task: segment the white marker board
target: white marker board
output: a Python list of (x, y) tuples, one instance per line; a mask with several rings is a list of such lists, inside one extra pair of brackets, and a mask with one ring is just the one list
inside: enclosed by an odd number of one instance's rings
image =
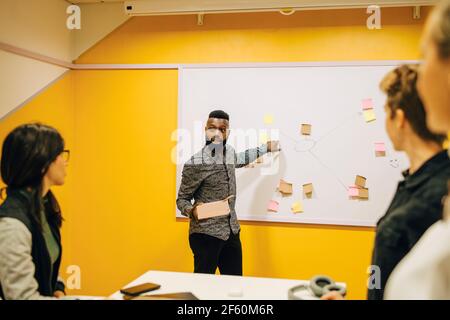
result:
[[(209, 112), (217, 108), (225, 110), (230, 116), (231, 135), (229, 140), (238, 152), (246, 149), (233, 144), (238, 130), (258, 130), (258, 136), (267, 129), (270, 137), (270, 129), (278, 130), (282, 151), (272, 166), (278, 165), (279, 170), (274, 175), (263, 175), (268, 166), (267, 156), (263, 165), (236, 170), (237, 184), (236, 212), (240, 220), (363, 226), (374, 226), (387, 209), (401, 176), (401, 171), (408, 167), (407, 158), (402, 154), (394, 151), (384, 128), (384, 110), (385, 96), (379, 89), (379, 83), (383, 76), (401, 62), (370, 62), (364, 63), (282, 64), (191, 66), (180, 69), (178, 122), (181, 129), (191, 133), (195, 140), (190, 152), (178, 156), (177, 175), (177, 191), (180, 183), (183, 161), (201, 148), (204, 141), (203, 128)], [(367, 178), (366, 185), (369, 189), (369, 200), (350, 200), (347, 187), (354, 185), (356, 174)], [(375, 121), (367, 123), (363, 116), (362, 99), (372, 98), (376, 117)], [(276, 191), (280, 178), (293, 184), (293, 195), (284, 197)], [(375, 142), (384, 142), (386, 146), (386, 157), (375, 157)], [(305, 198), (301, 186), (306, 183), (313, 183), (314, 192), (311, 199)], [(311, 136), (302, 136), (299, 129), (302, 123), (312, 124)], [(291, 213), (291, 206), (296, 200), (302, 202), (304, 213)], [(279, 201), (279, 209), (276, 213), (266, 211), (270, 200)], [(273, 124), (266, 124), (263, 120), (266, 115), (273, 115)], [(254, 147), (259, 143), (255, 142), (249, 147)]]

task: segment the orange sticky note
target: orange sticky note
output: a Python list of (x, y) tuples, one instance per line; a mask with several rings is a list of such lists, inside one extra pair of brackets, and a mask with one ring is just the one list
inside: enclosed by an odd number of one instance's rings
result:
[(312, 195), (313, 191), (313, 187), (312, 183), (307, 183), (309, 184), (304, 184), (303, 186), (303, 190), (306, 197), (310, 198)]
[(362, 176), (358, 175), (357, 175), (355, 179), (355, 185), (358, 187), (364, 188), (366, 183), (366, 178)]
[(366, 188), (360, 188), (359, 191), (359, 195), (358, 195), (360, 199), (368, 199), (369, 197), (369, 190)]
[(302, 124), (301, 127), (301, 134), (304, 135), (311, 135), (311, 130), (312, 126), (309, 124)]
[(284, 195), (289, 195), (293, 193), (293, 189), (292, 184), (287, 182), (282, 179), (280, 179), (279, 188), (279, 192), (283, 194)]

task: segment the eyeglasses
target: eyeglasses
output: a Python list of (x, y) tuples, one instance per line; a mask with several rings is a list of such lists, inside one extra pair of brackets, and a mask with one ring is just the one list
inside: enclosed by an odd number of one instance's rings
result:
[(65, 162), (68, 162), (70, 159), (70, 150), (64, 150), (61, 154)]

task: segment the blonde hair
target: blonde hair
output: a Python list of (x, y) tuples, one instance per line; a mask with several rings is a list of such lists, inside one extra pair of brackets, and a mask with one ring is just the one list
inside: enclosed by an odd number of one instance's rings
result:
[(428, 24), (428, 35), (432, 41), (436, 44), (439, 54), (442, 59), (450, 58), (450, 0), (443, 0), (435, 7), (429, 19)]
[(403, 111), (406, 118), (410, 124), (414, 132), (422, 139), (426, 141), (432, 141), (441, 145), (447, 137), (443, 135), (432, 133), (426, 125), (426, 112), (417, 90), (418, 69), (418, 65), (401, 65), (388, 73), (382, 80), (380, 84), (380, 88), (387, 96), (387, 100), (386, 104), (390, 111), (390, 115), (391, 119), (395, 118), (396, 110), (399, 109)]

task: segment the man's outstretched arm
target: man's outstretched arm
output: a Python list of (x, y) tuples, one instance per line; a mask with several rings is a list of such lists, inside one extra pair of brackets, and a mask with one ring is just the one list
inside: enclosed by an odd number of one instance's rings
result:
[(270, 141), (266, 144), (264, 144), (259, 147), (246, 150), (247, 151), (241, 152), (236, 154), (236, 168), (240, 168), (245, 166), (253, 162), (258, 158), (269, 152), (281, 151), (280, 150), (278, 141)]

